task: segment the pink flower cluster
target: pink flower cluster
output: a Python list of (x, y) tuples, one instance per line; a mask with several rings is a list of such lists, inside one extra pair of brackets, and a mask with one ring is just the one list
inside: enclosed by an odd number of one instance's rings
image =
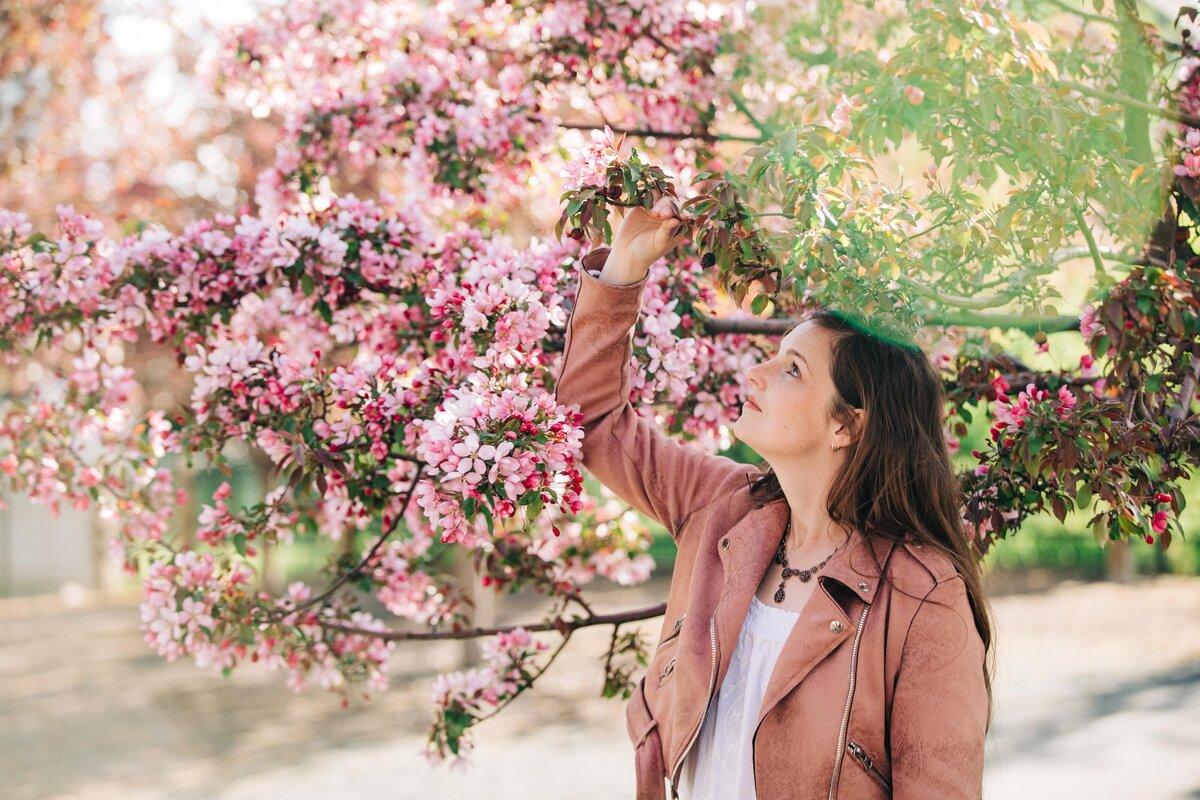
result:
[(432, 525), (441, 531), (441, 540), (476, 547), (483, 542), (476, 519), (464, 512), (464, 508), (486, 509), (493, 520), (514, 517), (518, 506), (557, 503), (566, 514), (578, 510), (582, 477), (576, 466), (583, 432), (556, 405), (552, 396), (545, 394), (533, 398), (510, 389), (477, 384), (450, 391), (431, 419), (412, 422), (420, 440), (415, 451), (438, 480), (437, 488), (429, 479), (420, 481), (416, 499)]
[[(301, 618), (287, 612), (311, 596), (311, 589), (298, 581), (288, 586), (288, 594), (272, 605), (285, 615), (282, 621), (291, 628), (251, 624), (256, 615), (272, 606), (269, 595), (249, 591), (254, 572), (243, 562), (218, 563), (211, 552), (199, 553), (188, 549), (152, 563), (143, 582), (142, 629), (147, 643), (168, 660), (191, 654), (198, 667), (227, 672), (243, 660), (262, 663), (271, 669), (289, 669), (288, 686), (300, 692), (314, 679), (324, 689), (339, 690), (345, 685), (347, 671), (364, 671), (368, 687), (381, 690), (387, 687), (386, 671), (388, 652), (394, 645), (376, 636), (323, 630), (314, 609)], [(325, 612), (327, 619), (367, 630), (383, 630), (383, 624), (364, 612), (355, 612), (340, 620)]]
[[(528, 167), (527, 151), (544, 145), (553, 134), (553, 125), (528, 110), (540, 107), (539, 91), (531, 82), (515, 79), (514, 70), (463, 40), (457, 22), (464, 10), (454, 5), (424, 6), (403, 0), (376, 3), (355, 2), (331, 16), (327, 4), (303, 0), (269, 11), (252, 25), (235, 30), (218, 53), (200, 67), (222, 89), (227, 99), (261, 114), (273, 109), (282, 112), (285, 124), (274, 167), (260, 175), (256, 199), (264, 208), (281, 208), (298, 194), (320, 191), (312, 178), (336, 175), (345, 166), (359, 172), (385, 157), (388, 166), (436, 161), (437, 184), (479, 183), (477, 174), (450, 175), (472, 164), (497, 172), (496, 178), (511, 178)], [(515, 53), (522, 36), (521, 17), (505, 7), (491, 6), (473, 12), (473, 36)]]
[(426, 570), (428, 566), (425, 556), (433, 542), (422, 527), (417, 527), (417, 533), (402, 541), (389, 541), (373, 564), (369, 574), (379, 587), (374, 594), (392, 614), (424, 624), (438, 624), (450, 619), (457, 609), (457, 604), (447, 589), (439, 584)]
[[(425, 755), (432, 764), (441, 763), (451, 752), (459, 759), (466, 759), (473, 746), (465, 729), (496, 706), (527, 688), (522, 682), (528, 673), (527, 662), (548, 646), (534, 639), (523, 627), (503, 632), (483, 642), (480, 649), (487, 664), (480, 668), (441, 674), (435, 680), (430, 690), (437, 713)], [(455, 715), (462, 729), (447, 724), (446, 715)]]
[[(964, 531), (969, 539), (974, 538), (984, 541), (993, 530), (991, 515), (984, 516), (980, 523), (976, 524), (967, 519), (966, 508), (965, 501), (961, 508)], [(998, 488), (994, 483), (977, 492), (977, 498), (994, 498), (998, 493)], [(1011, 521), (1019, 517), (1020, 512), (1014, 509), (1000, 511), (1001, 515), (1005, 520)], [(986, 469), (981, 473), (977, 470), (976, 474), (986, 474)]]
[(651, 267), (643, 301), (643, 311), (633, 342), (633, 357), (638, 367), (631, 371), (631, 401), (642, 415), (653, 418), (656, 404), (671, 408), (665, 428), (685, 435), (701, 446), (716, 450), (729, 445), (720, 439), (727, 427), (736, 420), (745, 395), (744, 375), (765, 354), (748, 335), (701, 336), (694, 333), (695, 321), (702, 311), (710, 314), (717, 306), (716, 292), (704, 280), (705, 271), (696, 257), (666, 262), (665, 258)]
[(652, 533), (641, 521), (638, 514), (619, 501), (607, 488), (601, 486), (601, 493), (611, 498), (602, 507), (591, 497), (585, 498), (582, 513), (576, 519), (555, 525), (551, 531), (539, 530), (532, 536), (527, 548), (529, 553), (544, 562), (553, 581), (573, 592), (591, 582), (598, 575), (621, 585), (635, 585), (648, 579), (655, 565), (648, 551)]
[(574, 190), (589, 186), (605, 187), (608, 183), (607, 173), (610, 166), (626, 161), (631, 154), (632, 144), (622, 136), (619, 142), (607, 123), (602, 130), (593, 130), (590, 134), (592, 145), (580, 150), (576, 158), (566, 164), (560, 175), (563, 180), (563, 190)]
[(235, 562), (226, 569), (219, 568), (211, 552), (201, 554), (195, 551), (174, 553), (172, 560), (152, 562), (143, 581), (143, 598), (141, 604), (142, 629), (147, 643), (170, 662), (182, 655), (193, 654), (201, 666), (216, 664), (222, 667), (232, 664), (233, 652), (212, 641), (215, 625), (214, 615), (218, 602), (235, 593), (245, 594), (253, 573), (248, 565)]
[(109, 259), (111, 243), (100, 238), (103, 228), (102, 223), (75, 212), (73, 205), (57, 205), (56, 210), (61, 235), (55, 240), (37, 243), (30, 241), (31, 227), (23, 213), (0, 210), (0, 338), (14, 340), (36, 333), (49, 336), (52, 342), (68, 328), (72, 310), (86, 318), (96, 316), (101, 309), (101, 302), (117, 280), (119, 271)]
[(1174, 165), (1173, 170), (1176, 175), (1194, 178), (1200, 177), (1200, 129), (1187, 127), (1183, 140), (1175, 138), (1175, 144), (1181, 151), (1181, 162)]
[[(711, 68), (723, 24), (682, 0), (649, 6), (637, 1), (607, 3), (603, 8), (574, 0), (561, 0), (539, 8), (536, 16), (508, 4), (443, 2), (428, 6), (406, 0), (350, 1), (331, 14), (327, 4), (304, 0), (269, 11), (253, 24), (233, 29), (218, 52), (203, 59), (198, 68), (232, 104), (250, 108), (257, 117), (277, 110), (285, 125), (274, 166), (260, 175), (255, 200), (269, 211), (285, 208), (298, 194), (331, 197), (327, 179), (345, 168), (359, 172), (381, 160), (427, 182), (425, 188), (441, 195), (462, 187), (499, 195), (520, 186), (537, 155), (550, 149), (556, 130), (553, 118), (541, 110), (563, 107), (588, 88), (607, 119), (628, 117), (668, 131), (700, 128), (718, 92), (718, 77)], [(632, 72), (609, 70), (579, 85), (581, 75), (591, 76), (590, 64), (608, 65), (625, 63)], [(462, 28), (464, 15), (471, 20), (469, 33)], [(616, 107), (617, 96), (630, 105)]]
[[(1089, 343), (1098, 336), (1106, 334), (1106, 330), (1102, 323), (1099, 322), (1097, 317), (1098, 311), (1094, 304), (1089, 303), (1082, 306), (1080, 317), (1080, 333), (1084, 341)], [(1110, 348), (1110, 354), (1114, 351)]]
[[(1046, 390), (1038, 389), (1035, 384), (1031, 383), (1019, 393), (1015, 402), (1002, 392), (993, 404), (993, 416), (994, 422), (990, 430), (993, 440), (999, 441), (1007, 427), (1020, 428), (1026, 426), (1026, 419), (1034, 410), (1034, 404), (1050, 400), (1050, 412), (1062, 418), (1069, 417), (1078, 401), (1075, 395), (1065, 385), (1060, 387), (1055, 398), (1051, 400), (1051, 394)], [(1005, 439), (1006, 444), (1011, 444), (1011, 439)]]
[(115, 559), (130, 570), (133, 565), (124, 555), (125, 543), (159, 540), (168, 528), (176, 506), (186, 501), (185, 493), (175, 488), (171, 471), (157, 465), (161, 457), (178, 449), (178, 440), (164, 414), (156, 410), (140, 418), (130, 413), (128, 399), (135, 389), (128, 369), (106, 363), (99, 354), (106, 344), (99, 338), (80, 356), (67, 359), (71, 371), (49, 370), (50, 361), (39, 365), (45, 375), (43, 384), (33, 386), (27, 397), (16, 397), (0, 402), (0, 493), (21, 492), (58, 515), (63, 504), (80, 511), (95, 508), (101, 521), (121, 523), (120, 538), (113, 537), (108, 544)]
[[(1154, 497), (1155, 507), (1151, 519), (1151, 527), (1153, 532), (1160, 535), (1167, 532), (1171, 520), (1172, 510), (1169, 506), (1172, 502), (1172, 496), (1163, 492), (1157, 492)], [(1147, 535), (1146, 540), (1150, 545), (1154, 543), (1154, 535)]]

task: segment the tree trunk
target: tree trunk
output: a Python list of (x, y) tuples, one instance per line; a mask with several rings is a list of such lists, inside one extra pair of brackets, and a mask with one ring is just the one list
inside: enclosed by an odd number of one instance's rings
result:
[(1109, 543), (1106, 549), (1106, 578), (1111, 581), (1126, 583), (1130, 581), (1135, 577), (1134, 562), (1132, 551), (1129, 542), (1125, 540), (1117, 540)]

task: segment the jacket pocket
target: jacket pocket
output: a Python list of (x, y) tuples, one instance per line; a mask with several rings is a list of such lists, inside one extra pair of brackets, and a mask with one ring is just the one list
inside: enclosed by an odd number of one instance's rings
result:
[(853, 757), (854, 761), (860, 765), (871, 777), (875, 779), (886, 792), (891, 796), (891, 783), (889, 778), (878, 768), (862, 746), (852, 740), (847, 743), (847, 750)]
[(683, 622), (687, 615), (685, 611), (684, 614), (675, 621), (672, 632), (663, 639), (660, 642), (657, 646), (656, 651), (661, 649), (668, 644), (676, 640), (679, 636), (681, 632), (681, 627)]

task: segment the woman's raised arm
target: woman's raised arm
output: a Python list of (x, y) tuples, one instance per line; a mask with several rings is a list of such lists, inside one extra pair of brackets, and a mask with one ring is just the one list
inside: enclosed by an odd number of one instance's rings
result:
[[(683, 523), (691, 512), (745, 483), (746, 475), (756, 472), (753, 467), (673, 439), (636, 412), (629, 401), (630, 383), (629, 376), (633, 331), (640, 312), (647, 273), (631, 283), (609, 284), (586, 271), (604, 264), (609, 255), (609, 248), (598, 248), (584, 256), (574, 310), (568, 322), (563, 358), (556, 380), (555, 397), (560, 404), (579, 404), (585, 435), (582, 444), (584, 466), (608, 488), (639, 511), (661, 523), (677, 541)], [(605, 264), (605, 277), (628, 268)]]

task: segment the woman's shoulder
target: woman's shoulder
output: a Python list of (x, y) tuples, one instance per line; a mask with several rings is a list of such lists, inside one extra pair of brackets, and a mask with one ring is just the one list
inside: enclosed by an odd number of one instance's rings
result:
[(940, 584), (960, 578), (958, 571), (948, 555), (939, 547), (917, 541), (911, 537), (905, 537), (899, 541), (895, 547), (888, 571), (889, 577), (907, 592), (923, 597)]

